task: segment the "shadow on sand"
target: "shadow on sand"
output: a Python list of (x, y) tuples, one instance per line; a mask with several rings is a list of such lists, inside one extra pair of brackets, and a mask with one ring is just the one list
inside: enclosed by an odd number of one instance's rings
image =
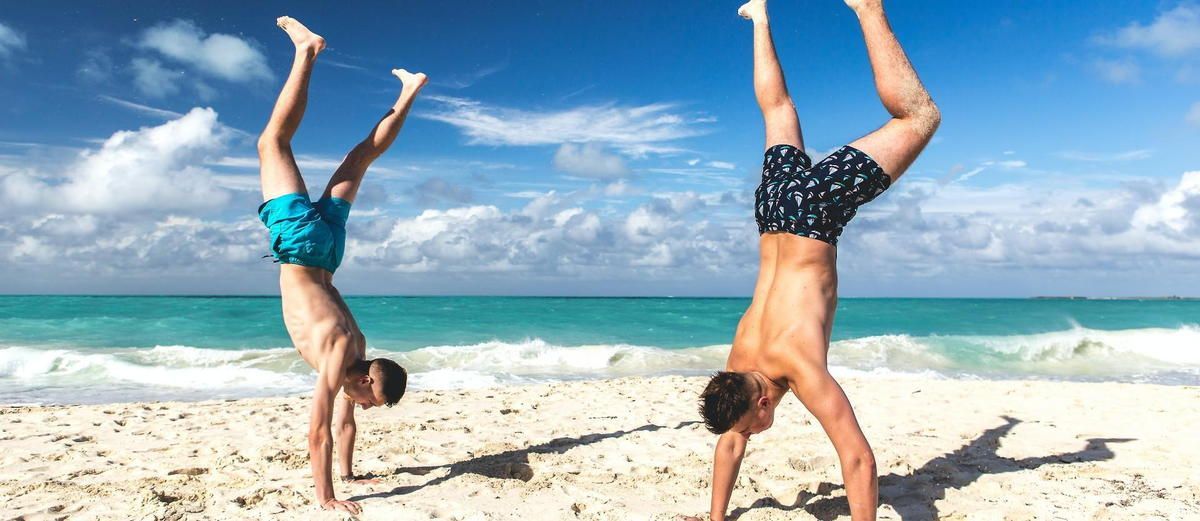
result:
[(411, 493), (429, 486), (434, 486), (465, 474), (474, 474), (497, 479), (518, 479), (524, 481), (532, 480), (534, 474), (529, 462), (529, 454), (561, 454), (573, 448), (596, 443), (609, 439), (620, 437), (637, 432), (651, 432), (666, 428), (680, 429), (699, 423), (698, 421), (687, 421), (671, 427), (649, 424), (631, 430), (606, 433), (588, 434), (573, 438), (568, 437), (558, 438), (531, 447), (471, 458), (467, 460), (444, 465), (399, 468), (390, 475), (405, 474), (425, 475), (438, 469), (449, 468), (449, 473), (422, 484), (395, 488), (389, 491), (351, 497), (350, 501), (359, 501), (375, 498), (384, 498)]
[[(986, 474), (998, 474), (1034, 469), (1046, 464), (1090, 462), (1112, 459), (1115, 455), (1108, 447), (1108, 443), (1128, 442), (1133, 439), (1091, 438), (1082, 450), (1054, 455), (1016, 459), (1000, 457), (996, 454), (1000, 441), (1020, 420), (1003, 415), (1004, 424), (986, 431), (977, 438), (957, 450), (932, 459), (908, 475), (888, 474), (879, 478), (879, 495), (881, 504), (891, 505), (904, 521), (936, 520), (940, 516), (934, 502), (944, 498), (947, 490), (966, 487)], [(761, 498), (748, 507), (742, 507), (733, 511), (728, 518), (737, 519), (746, 512), (759, 508), (772, 508), (786, 511), (803, 510), (823, 521), (830, 521), (840, 516), (850, 516), (849, 505), (844, 497), (821, 497), (844, 487), (839, 484), (822, 482), (815, 494), (809, 491), (801, 491), (792, 505), (783, 505), (771, 497)]]

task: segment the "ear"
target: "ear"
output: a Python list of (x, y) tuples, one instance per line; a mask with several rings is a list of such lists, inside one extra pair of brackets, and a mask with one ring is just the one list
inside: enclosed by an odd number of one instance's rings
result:
[(363, 385), (369, 388), (373, 382), (372, 378), (368, 375), (362, 375), (358, 381), (361, 385)]
[(757, 401), (757, 405), (762, 408), (768, 407), (770, 403), (770, 398), (764, 395), (759, 397)]

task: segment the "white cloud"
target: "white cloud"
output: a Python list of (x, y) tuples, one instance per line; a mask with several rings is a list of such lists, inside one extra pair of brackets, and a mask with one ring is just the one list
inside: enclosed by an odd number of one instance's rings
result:
[(142, 34), (138, 44), (141, 48), (154, 51), (176, 62), (186, 65), (203, 74), (233, 82), (246, 82), (271, 79), (271, 75), (264, 54), (249, 41), (227, 34), (215, 33), (207, 35), (193, 22), (185, 20), (177, 20), (149, 28)]
[(1186, 117), (1187, 121), (1193, 126), (1200, 127), (1200, 101), (1192, 105)]
[(732, 170), (736, 169), (736, 165), (732, 163), (728, 162), (720, 161), (710, 161), (708, 164), (710, 167), (719, 169), (728, 170)]
[(196, 165), (222, 149), (229, 132), (217, 122), (217, 114), (211, 109), (196, 108), (179, 118), (158, 126), (114, 133), (97, 149), (83, 152), (76, 161), (63, 172), (46, 174), (30, 172), (12, 174), (0, 179), (0, 198), (6, 205), (28, 209), (79, 214), (136, 214), (150, 211), (173, 212), (205, 211), (220, 207), (230, 200), (230, 193), (216, 187), (209, 171)]
[(0, 22), (0, 59), (5, 59), (11, 56), (16, 50), (22, 50), (26, 48), (26, 40), (23, 34)]
[(1128, 59), (1118, 60), (1096, 59), (1092, 65), (1096, 72), (1105, 80), (1114, 84), (1131, 84), (1138, 83), (1140, 79), (1140, 68), (1136, 62)]
[(94, 83), (102, 83), (107, 81), (112, 77), (114, 69), (114, 63), (106, 50), (102, 48), (97, 48), (86, 51), (84, 60), (76, 71), (77, 76), (87, 82)]
[(130, 64), (134, 75), (134, 85), (143, 93), (149, 96), (160, 98), (177, 93), (180, 89), (177, 83), (182, 77), (182, 72), (165, 68), (159, 61), (151, 59), (134, 58)]
[(475, 100), (444, 96), (429, 96), (440, 105), (435, 111), (421, 113), (421, 117), (447, 123), (456, 127), (468, 137), (471, 144), (520, 146), (559, 145), (566, 143), (599, 143), (609, 145), (628, 155), (636, 157), (651, 153), (658, 154), (674, 153), (682, 150), (671, 142), (708, 133), (710, 129), (698, 118), (676, 113), (675, 105), (663, 103), (629, 107), (609, 105), (579, 107), (555, 111), (538, 111), (489, 106)]
[(182, 117), (184, 114), (168, 110), (153, 107), (121, 99), (106, 95), (98, 95), (97, 99), (144, 114), (164, 118), (173, 119)]
[(621, 157), (605, 153), (602, 146), (596, 143), (586, 143), (582, 144), (564, 143), (558, 149), (553, 160), (554, 167), (559, 170), (577, 176), (604, 179), (618, 178), (630, 173)]
[(1148, 229), (1163, 227), (1177, 233), (1189, 233), (1194, 237), (1200, 238), (1200, 170), (1183, 174), (1179, 184), (1164, 193), (1155, 204), (1141, 206), (1133, 216), (1133, 226), (1140, 229)]
[(1100, 38), (1100, 42), (1124, 48), (1147, 50), (1165, 56), (1181, 56), (1200, 48), (1200, 6), (1185, 4), (1159, 14), (1154, 21), (1147, 25), (1134, 22), (1112, 34)]
[(1095, 153), (1075, 151), (1064, 151), (1058, 155), (1063, 158), (1076, 161), (1095, 162), (1130, 161), (1134, 161), (1148, 159), (1153, 155), (1152, 151), (1148, 149), (1137, 149), (1128, 151), (1108, 153)]

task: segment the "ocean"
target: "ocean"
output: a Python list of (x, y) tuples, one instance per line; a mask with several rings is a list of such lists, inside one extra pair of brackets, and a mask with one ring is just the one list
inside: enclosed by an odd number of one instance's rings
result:
[[(193, 400), (281, 395), (310, 392), (316, 376), (289, 344), (277, 297), (172, 297), (0, 296), (0, 404), (68, 404), (160, 400)], [(346, 298), (368, 340), (368, 356), (391, 357), (409, 369), (411, 389), (463, 388), (638, 375), (703, 375), (722, 368), (737, 321), (750, 300), (730, 298), (358, 297)], [(1171, 385), (1200, 385), (1200, 300), (841, 299), (829, 357), (834, 375), (992, 379), (1038, 379), (1135, 382)]]

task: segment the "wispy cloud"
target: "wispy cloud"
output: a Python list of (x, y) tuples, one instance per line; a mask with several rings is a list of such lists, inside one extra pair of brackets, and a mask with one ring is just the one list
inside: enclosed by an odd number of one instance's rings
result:
[(1146, 149), (1139, 149), (1122, 152), (1102, 153), (1096, 153), (1076, 151), (1065, 151), (1058, 154), (1061, 158), (1075, 161), (1096, 162), (1132, 161), (1148, 159), (1153, 155), (1152, 150)]
[(503, 60), (470, 73), (449, 76), (447, 79), (434, 82), (438, 85), (454, 89), (463, 89), (474, 85), (483, 79), (505, 69), (509, 66), (510, 61), (507, 57)]
[(709, 133), (712, 128), (695, 117), (679, 113), (675, 104), (661, 103), (638, 106), (619, 106), (615, 105), (585, 106), (553, 111), (540, 111), (491, 106), (471, 99), (445, 96), (428, 96), (440, 106), (431, 112), (422, 113), (420, 117), (443, 122), (455, 126), (468, 137), (470, 144), (520, 146), (559, 145), (566, 143), (601, 143), (609, 145), (629, 156), (642, 156), (650, 153), (665, 154), (683, 150), (671, 142)]
[(144, 114), (159, 117), (170, 119), (180, 118), (184, 114), (177, 112), (157, 108), (125, 100), (106, 95), (98, 95), (97, 99), (125, 108)]
[(1196, 127), (1200, 128), (1200, 101), (1192, 105), (1186, 116), (1186, 120), (1192, 125)]
[(168, 69), (158, 60), (138, 57), (132, 60), (131, 69), (134, 75), (134, 85), (145, 95), (157, 98), (161, 98), (178, 93), (180, 89), (177, 81), (182, 79), (182, 71)]
[(271, 79), (272, 75), (267, 65), (265, 55), (250, 41), (232, 35), (219, 33), (206, 34), (193, 22), (186, 20), (177, 20), (148, 28), (137, 42), (140, 48), (153, 52), (205, 75), (232, 82), (247, 82)]
[(559, 147), (554, 157), (553, 163), (555, 168), (566, 173), (579, 176), (603, 179), (609, 179), (621, 177), (630, 172), (621, 157), (606, 153), (601, 146), (595, 143), (587, 143), (581, 144), (565, 143)]
[(1170, 10), (1159, 13), (1153, 22), (1145, 25), (1138, 22), (1133, 22), (1111, 34), (1103, 35), (1095, 39), (1100, 43), (1122, 48), (1146, 50), (1160, 55), (1178, 57), (1200, 48), (1200, 5), (1182, 4)]
[(26, 39), (23, 34), (19, 32), (7, 25), (0, 23), (0, 59), (7, 59), (16, 51), (26, 49)]
[(1139, 65), (1134, 61), (1127, 59), (1117, 60), (1097, 59), (1092, 62), (1093, 69), (1106, 81), (1115, 84), (1130, 84), (1139, 83), (1141, 72)]

